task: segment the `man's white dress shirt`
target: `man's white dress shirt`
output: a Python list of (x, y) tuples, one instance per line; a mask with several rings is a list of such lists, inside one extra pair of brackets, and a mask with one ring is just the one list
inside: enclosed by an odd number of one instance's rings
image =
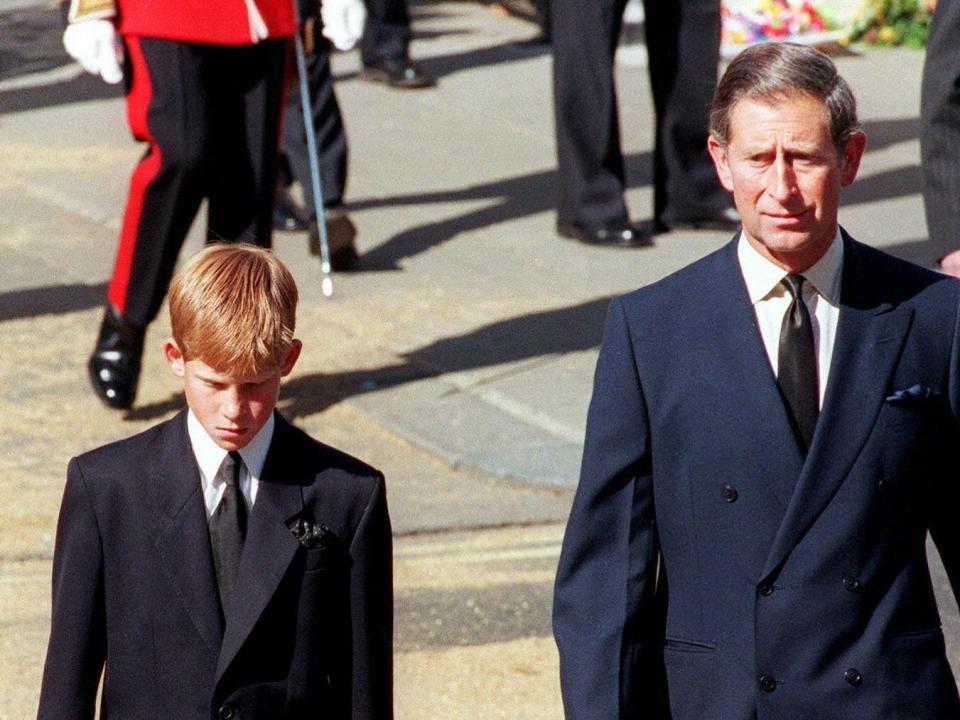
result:
[[(822, 408), (827, 384), (840, 310), (839, 306), (842, 276), (843, 244), (838, 226), (834, 240), (822, 258), (802, 274), (806, 281), (803, 285), (802, 295), (810, 315), (818, 364), (819, 403)], [(748, 294), (754, 310), (766, 353), (775, 377), (778, 369), (779, 341), (783, 318), (792, 301), (790, 293), (780, 283), (788, 273), (763, 256), (748, 242), (741, 231), (737, 249), (738, 257)]]

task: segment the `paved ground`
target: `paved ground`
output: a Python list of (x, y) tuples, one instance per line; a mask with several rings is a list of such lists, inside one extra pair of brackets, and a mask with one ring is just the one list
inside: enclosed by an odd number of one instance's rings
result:
[[(308, 431), (386, 470), (396, 537), (398, 718), (559, 718), (555, 649), (548, 633), (551, 580), (573, 487), (601, 322), (608, 297), (656, 279), (719, 246), (727, 238), (710, 232), (672, 233), (647, 250), (623, 251), (583, 247), (554, 237), (552, 211), (554, 183), (549, 54), (517, 43), (537, 33), (533, 25), (463, 0), (416, 4), (415, 54), (440, 81), (438, 89), (403, 93), (358, 81), (356, 52), (334, 59), (352, 150), (348, 197), (359, 232), (363, 271), (337, 277), (333, 300), (320, 297), (317, 262), (307, 255), (304, 235), (278, 235), (275, 249), (293, 269), (304, 295), (299, 327), (306, 353), (282, 395), (281, 410)], [(162, 317), (151, 329), (140, 397), (134, 411), (123, 415), (104, 410), (87, 390), (83, 365), (95, 332), (130, 170), (142, 150), (127, 136), (119, 93), (65, 64), (56, 34), (57, 10), (26, 0), (0, 0), (0, 348), (0, 556), (0, 720), (29, 717), (33, 713), (48, 625), (50, 555), (64, 468), (71, 454), (144, 428), (172, 413), (183, 401), (158, 352), (168, 324)], [(926, 263), (917, 145), (920, 54), (898, 49), (837, 59), (858, 93), (871, 142), (859, 182), (846, 193), (845, 225), (863, 240)], [(628, 199), (638, 219), (650, 213), (651, 111), (642, 53), (626, 53), (619, 69), (624, 139), (631, 182)], [(954, 649), (960, 634), (955, 622), (947, 630)], [(195, 227), (188, 250), (201, 244)]]

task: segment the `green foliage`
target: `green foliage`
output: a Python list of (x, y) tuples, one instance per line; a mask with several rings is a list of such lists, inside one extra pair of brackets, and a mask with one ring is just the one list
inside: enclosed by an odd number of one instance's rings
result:
[(925, 46), (935, 0), (865, 0), (854, 17), (846, 39), (851, 42), (860, 42), (883, 46), (894, 46), (903, 45), (913, 48), (921, 48)]

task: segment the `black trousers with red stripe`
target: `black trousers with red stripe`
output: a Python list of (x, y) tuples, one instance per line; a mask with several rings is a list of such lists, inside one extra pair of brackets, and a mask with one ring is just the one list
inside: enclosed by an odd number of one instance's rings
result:
[(130, 322), (144, 326), (155, 317), (163, 301), (182, 244), (203, 200), (207, 199), (207, 240), (241, 241), (270, 246), (277, 152), (287, 56), (287, 41), (272, 40), (249, 46), (220, 46), (127, 36), (127, 117), (133, 136), (150, 144), (132, 175), (114, 271), (108, 289), (108, 301)]

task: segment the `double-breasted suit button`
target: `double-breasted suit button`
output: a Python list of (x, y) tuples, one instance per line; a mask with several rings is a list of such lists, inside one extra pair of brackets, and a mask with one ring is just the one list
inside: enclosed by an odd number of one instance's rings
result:
[(738, 496), (737, 490), (733, 487), (729, 485), (724, 485), (721, 489), (720, 495), (723, 500), (728, 503), (732, 503), (736, 501)]
[(852, 577), (848, 576), (843, 578), (843, 582), (844, 588), (850, 592), (855, 594), (861, 592), (862, 586), (859, 580)]
[(774, 586), (772, 583), (764, 582), (758, 586), (758, 591), (761, 596), (768, 597), (773, 594), (774, 590)]
[(863, 679), (861, 674), (856, 668), (852, 668), (845, 671), (844, 676), (845, 680), (853, 687), (857, 687), (861, 685)]
[(762, 691), (769, 693), (774, 692), (777, 686), (777, 682), (775, 678), (770, 675), (765, 674), (760, 677), (759, 684)]
[(234, 707), (228, 704), (222, 705), (219, 710), (218, 715), (219, 720), (230, 720), (235, 717), (236, 712)]

